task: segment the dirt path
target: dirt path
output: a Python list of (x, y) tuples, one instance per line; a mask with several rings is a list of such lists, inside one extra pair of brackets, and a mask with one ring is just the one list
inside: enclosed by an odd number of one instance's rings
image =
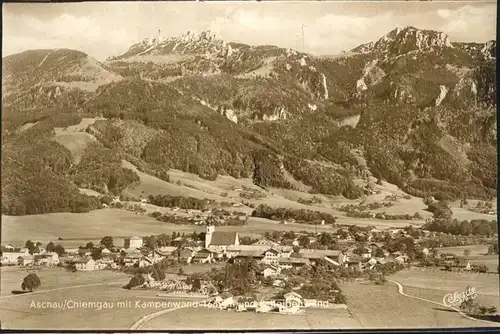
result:
[(461, 315), (462, 316), (470, 320), (478, 322), (486, 323), (486, 324), (499, 326), (499, 324), (498, 323), (485, 320), (477, 319), (469, 316), (460, 310), (454, 307), (441, 303), (426, 299), (414, 296), (409, 295), (404, 292), (404, 288), (402, 284), (396, 281), (390, 280), (388, 280), (388, 281), (397, 285), (398, 287), (398, 293), (406, 297), (414, 299), (419, 300), (448, 308), (455, 311)]
[(132, 330), (137, 330), (141, 328), (148, 322), (155, 318), (167, 313), (173, 312), (180, 309), (184, 308), (186, 307), (175, 307), (173, 308), (167, 309), (155, 312), (151, 314), (144, 316), (134, 323), (130, 328)]

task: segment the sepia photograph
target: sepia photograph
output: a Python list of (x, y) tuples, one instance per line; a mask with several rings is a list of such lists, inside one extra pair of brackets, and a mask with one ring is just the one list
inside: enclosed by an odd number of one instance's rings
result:
[(1, 330), (131, 330), (194, 331), (399, 329), (500, 327), (499, 248), (497, 214), (497, 172), (496, 1), (278, 1), (176, 2), (3, 3), (2, 56), (2, 91), (0, 325)]

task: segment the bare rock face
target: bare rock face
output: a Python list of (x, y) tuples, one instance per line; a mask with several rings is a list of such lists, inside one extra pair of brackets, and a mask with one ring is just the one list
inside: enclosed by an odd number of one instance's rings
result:
[(326, 77), (324, 73), (322, 73), (322, 78), (323, 96), (324, 100), (327, 100), (329, 96), (328, 88), (327, 85), (327, 81)]
[(281, 109), (277, 110), (271, 115), (263, 115), (263, 118), (261, 118), (265, 121), (271, 121), (286, 120), (287, 118), (287, 113), (285, 108), (283, 106)]
[(437, 98), (436, 99), (435, 104), (436, 106), (440, 106), (442, 102), (446, 97), (448, 92), (448, 90), (445, 85), (441, 85), (439, 86), (440, 92)]
[(375, 42), (364, 44), (352, 50), (354, 52), (363, 53), (374, 52), (385, 53), (389, 55), (399, 55), (406, 54), (412, 51), (428, 49), (432, 47), (445, 47), (454, 48), (449, 38), (445, 33), (434, 31), (417, 29), (413, 27), (406, 27), (404, 28), (396, 28)]
[(234, 123), (238, 124), (238, 118), (235, 112), (231, 109), (226, 109), (224, 113), (225, 113), (225, 117)]

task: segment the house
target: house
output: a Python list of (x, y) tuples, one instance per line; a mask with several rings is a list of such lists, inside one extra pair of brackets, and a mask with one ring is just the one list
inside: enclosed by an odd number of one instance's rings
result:
[(263, 253), (260, 251), (243, 251), (238, 253), (238, 255), (234, 256), (234, 262), (237, 263), (242, 263), (248, 261), (254, 260), (261, 261), (264, 257)]
[(139, 264), (139, 262), (144, 256), (141, 252), (136, 249), (126, 249), (121, 251), (122, 261), (122, 263), (126, 266), (133, 266), (137, 264)]
[(176, 254), (173, 254), (177, 251), (177, 247), (161, 247), (163, 248), (158, 248), (156, 249), (148, 255), (148, 259), (154, 264), (157, 263), (166, 258), (172, 258), (176, 257)]
[(96, 261), (91, 258), (87, 258), (81, 258), (77, 259), (74, 261), (76, 269), (80, 271), (91, 271), (95, 270), (96, 266)]
[(67, 248), (69, 249), (65, 249), (66, 254), (69, 255), (78, 255), (79, 253), (79, 248)]
[(215, 231), (215, 225), (207, 225), (205, 234), (201, 237), (203, 238), (204, 236), (205, 248), (209, 249), (211, 245), (212, 246), (219, 246), (225, 249), (229, 246), (234, 245), (239, 245), (239, 236), (238, 232), (229, 232)]
[(242, 252), (247, 252), (256, 253), (258, 252), (263, 253), (273, 247), (266, 245), (243, 245), (239, 244), (241, 245), (231, 245), (224, 248), (220, 247), (221, 248), (216, 248), (213, 246), (209, 249), (213, 251), (216, 249), (219, 249), (224, 252), (225, 252), (226, 256), (230, 258), (235, 257)]
[(360, 269), (362, 268), (362, 257), (357, 255), (352, 255), (354, 256), (349, 257), (347, 261), (347, 266), (350, 267), (356, 267)]
[(277, 264), (280, 257), (280, 253), (282, 253), (276, 249), (272, 248), (264, 252), (263, 257), (261, 261), (266, 264)]
[(109, 254), (104, 256), (99, 259), (99, 262), (105, 264), (105, 266), (111, 266), (114, 264), (115, 264), (116, 259), (116, 255), (114, 254)]
[(251, 245), (254, 246), (269, 246), (269, 248), (278, 247), (279, 245), (278, 243), (274, 242), (264, 238), (264, 239), (259, 240)]
[(18, 257), (18, 264), (21, 266), (30, 266), (34, 264), (34, 259), (33, 255), (27, 254), (28, 255), (23, 255)]
[(278, 260), (278, 264), (280, 268), (284, 269), (288, 269), (292, 268), (301, 267), (306, 265), (310, 265), (310, 260), (306, 258), (295, 258), (292, 257), (288, 258), (281, 258)]
[(224, 294), (219, 295), (220, 299), (217, 304), (219, 308), (224, 309), (231, 307), (236, 305), (236, 302), (234, 298), (231, 294), (227, 293), (222, 293)]
[(210, 251), (206, 249), (203, 249), (195, 254), (193, 257), (191, 262), (196, 263), (209, 263), (212, 261), (213, 257), (213, 253)]
[(300, 250), (299, 251), (299, 255), (303, 258), (309, 259), (312, 263), (315, 263), (322, 259), (324, 259), (324, 257), (337, 258), (340, 251), (336, 250), (324, 250), (306, 249), (302, 249)]
[(15, 251), (17, 252), (6, 251), (2, 252), (1, 261), (2, 264), (19, 264), (19, 257), (30, 255), (27, 249), (24, 251)]
[(108, 265), (109, 264), (105, 261), (102, 261), (102, 259), (98, 259), (100, 260), (96, 260), (95, 263), (94, 270), (101, 270), (107, 267)]
[(264, 278), (271, 277), (277, 277), (279, 274), (281, 270), (280, 269), (276, 267), (271, 266), (266, 268), (262, 271), (262, 274)]
[(299, 306), (303, 305), (303, 299), (301, 295), (297, 293), (292, 291), (292, 292), (287, 293), (284, 295), (285, 301), (285, 303), (288, 307)]
[(137, 249), (142, 247), (143, 245), (143, 240), (141, 237), (133, 236), (133, 237), (124, 239), (124, 248), (127, 249)]
[(378, 262), (377, 259), (373, 258), (371, 258), (366, 264), (366, 268), (373, 269)]
[(101, 251), (101, 255), (105, 255), (113, 253), (107, 248), (103, 248)]
[(195, 254), (195, 251), (191, 248), (186, 247), (177, 251), (178, 256), (178, 260), (187, 263), (191, 263), (192, 259)]
[(59, 257), (57, 253), (45, 253), (47, 254), (42, 254), (34, 255), (34, 264), (37, 265), (44, 265), (48, 266), (55, 265), (59, 264)]
[(279, 257), (290, 257), (293, 251), (293, 247), (289, 246), (279, 246), (275, 248), (280, 251)]

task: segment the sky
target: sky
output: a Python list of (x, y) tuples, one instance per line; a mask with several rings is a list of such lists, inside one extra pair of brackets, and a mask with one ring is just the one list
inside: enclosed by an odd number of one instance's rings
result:
[(66, 48), (80, 50), (101, 61), (124, 52), (133, 44), (160, 31), (163, 37), (176, 37), (189, 31), (198, 32), (212, 30), (228, 42), (239, 42), (254, 45), (266, 44), (292, 48), (320, 55), (333, 55), (371, 41), (375, 41), (396, 27), (413, 26), (417, 28), (441, 31), (449, 35), (451, 41), (484, 42), (496, 38), (496, 2), (473, 1), (469, 2), (382, 2), (378, 1), (364, 2), (317, 2), (302, 1), (298, 2), (161, 2), (126, 2), (54, 3), (29, 3), (3, 4), (3, 56), (34, 49)]

